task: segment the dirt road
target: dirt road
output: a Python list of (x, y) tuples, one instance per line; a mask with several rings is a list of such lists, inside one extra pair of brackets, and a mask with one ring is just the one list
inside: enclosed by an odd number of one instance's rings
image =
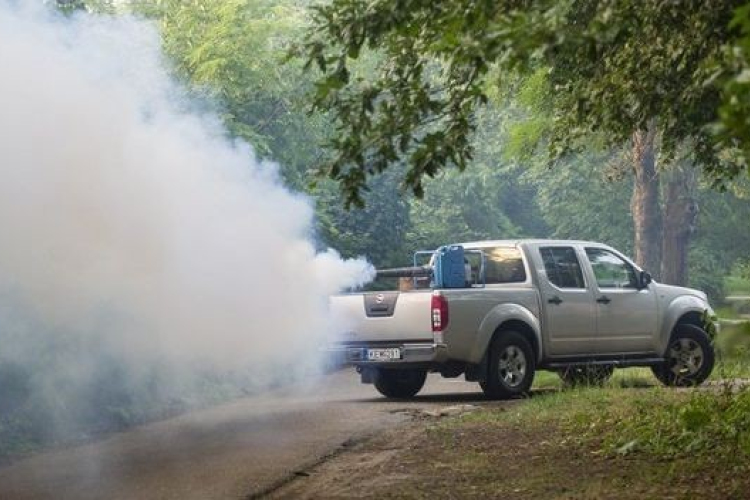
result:
[(440, 408), (456, 404), (486, 404), (476, 384), (430, 376), (421, 396), (410, 402), (390, 402), (380, 397), (371, 386), (361, 385), (353, 371), (346, 370), (327, 375), (314, 382), (239, 400), (229, 404), (148, 425), (87, 445), (40, 454), (0, 469), (0, 499), (230, 499), (251, 497), (270, 490), (299, 471), (321, 460), (347, 444), (404, 421), (410, 412)]

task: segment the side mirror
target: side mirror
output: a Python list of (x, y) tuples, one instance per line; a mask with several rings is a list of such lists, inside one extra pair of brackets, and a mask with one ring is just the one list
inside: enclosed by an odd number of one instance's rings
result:
[(648, 286), (652, 281), (652, 277), (648, 272), (644, 271), (640, 271), (639, 276), (639, 289), (644, 289), (648, 287)]

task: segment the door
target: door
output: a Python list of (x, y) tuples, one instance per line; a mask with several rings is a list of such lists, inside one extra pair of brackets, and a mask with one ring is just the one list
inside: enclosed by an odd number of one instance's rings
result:
[(546, 334), (548, 353), (552, 356), (595, 354), (596, 328), (596, 318), (592, 290), (587, 286), (576, 249), (572, 246), (543, 246), (538, 249), (545, 269), (540, 273), (539, 286), (544, 314), (544, 330)]
[(597, 349), (600, 354), (642, 353), (647, 354), (655, 353), (656, 348), (657, 312), (656, 295), (651, 286), (639, 290), (638, 272), (632, 265), (620, 256), (605, 248), (587, 247), (585, 251), (595, 283), (596, 291), (597, 330), (598, 336)]

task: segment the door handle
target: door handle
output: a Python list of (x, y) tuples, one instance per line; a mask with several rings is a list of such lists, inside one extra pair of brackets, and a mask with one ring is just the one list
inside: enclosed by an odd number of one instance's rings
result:
[(603, 304), (607, 304), (611, 302), (611, 299), (606, 296), (603, 296), (599, 298), (598, 297), (597, 302)]
[(557, 296), (553, 296), (553, 297), (548, 299), (548, 303), (554, 304), (557, 305), (561, 304), (563, 301)]

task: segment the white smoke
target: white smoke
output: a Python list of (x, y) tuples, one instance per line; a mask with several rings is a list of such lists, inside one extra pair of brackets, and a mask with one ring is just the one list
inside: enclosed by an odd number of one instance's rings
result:
[(313, 211), (309, 200), (282, 187), (275, 164), (259, 161), (247, 144), (228, 140), (215, 118), (180, 111), (184, 92), (171, 81), (163, 65), (157, 33), (148, 24), (130, 19), (61, 18), (39, 10), (15, 7), (0, 1), (0, 341), (0, 359), (21, 363), (44, 352), (54, 357), (58, 347), (85, 368), (93, 351), (137, 362), (206, 363), (228, 368), (290, 363), (313, 359), (329, 325), (327, 295), (370, 279), (373, 270), (363, 261), (343, 261), (333, 249), (319, 254), (311, 240)]

